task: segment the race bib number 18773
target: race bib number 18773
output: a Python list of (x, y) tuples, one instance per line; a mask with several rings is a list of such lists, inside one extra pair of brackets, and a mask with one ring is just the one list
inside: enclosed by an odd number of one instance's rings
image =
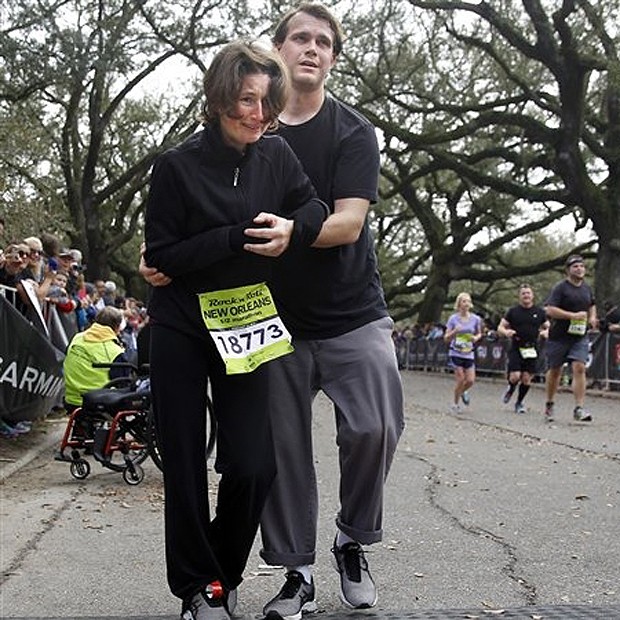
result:
[(265, 282), (236, 288), (199, 294), (199, 299), (202, 317), (225, 364), (227, 374), (235, 374), (251, 372), (263, 363), (292, 352), (291, 336), (278, 314), (270, 292)]

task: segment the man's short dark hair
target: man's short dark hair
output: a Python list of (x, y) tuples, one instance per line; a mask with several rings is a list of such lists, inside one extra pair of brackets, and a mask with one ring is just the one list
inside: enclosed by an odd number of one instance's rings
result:
[(580, 255), (575, 254), (568, 256), (568, 257), (565, 262), (565, 268), (567, 269), (573, 265), (576, 264), (580, 263), (584, 263), (584, 258)]

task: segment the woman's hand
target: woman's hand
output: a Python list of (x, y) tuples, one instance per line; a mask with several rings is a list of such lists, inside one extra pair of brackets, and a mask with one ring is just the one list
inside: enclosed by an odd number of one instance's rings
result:
[(146, 246), (143, 241), (140, 248), (141, 253), (139, 267), (138, 271), (148, 284), (155, 287), (166, 286), (172, 281), (172, 279), (156, 269), (147, 265), (144, 256)]

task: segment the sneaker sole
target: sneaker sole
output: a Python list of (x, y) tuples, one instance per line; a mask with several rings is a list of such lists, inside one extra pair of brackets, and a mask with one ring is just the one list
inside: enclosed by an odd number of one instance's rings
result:
[(354, 605), (347, 600), (341, 588), (340, 593), (340, 600), (347, 608), (360, 610), (365, 609), (369, 609), (376, 606), (378, 599), (377, 595), (372, 603), (363, 603), (358, 605)]
[(301, 620), (303, 614), (315, 613), (318, 609), (317, 605), (315, 601), (307, 601), (302, 607), (300, 611), (296, 613), (291, 615), (287, 615), (283, 616), (278, 611), (272, 610), (264, 614), (267, 620)]

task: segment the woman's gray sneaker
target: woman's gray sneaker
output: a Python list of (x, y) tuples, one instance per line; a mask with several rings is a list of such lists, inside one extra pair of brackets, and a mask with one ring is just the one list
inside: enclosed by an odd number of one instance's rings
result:
[(277, 595), (266, 604), (263, 610), (264, 616), (269, 619), (296, 620), (300, 620), (303, 613), (315, 612), (318, 609), (315, 601), (315, 589), (313, 580), (308, 584), (301, 573), (293, 570), (286, 573), (286, 580), (283, 586)]
[(232, 620), (224, 604), (225, 599), (222, 588), (218, 581), (210, 584), (206, 588), (195, 595), (191, 600), (184, 602), (180, 620)]

